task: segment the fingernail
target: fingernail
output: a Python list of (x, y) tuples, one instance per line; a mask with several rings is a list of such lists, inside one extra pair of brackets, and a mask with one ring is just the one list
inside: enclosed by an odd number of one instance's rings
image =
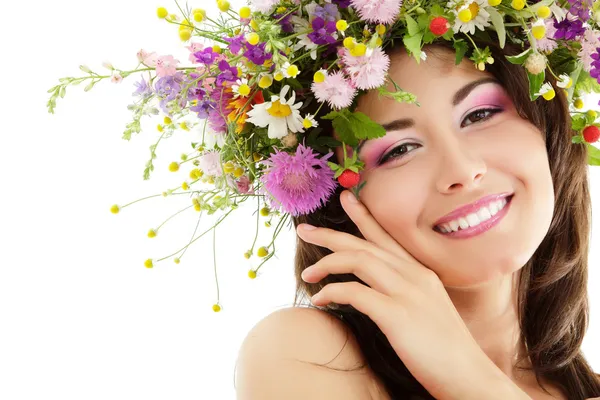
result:
[(302, 224), (302, 229), (308, 231), (310, 231), (316, 229), (316, 227), (309, 224)]
[(358, 199), (356, 197), (352, 192), (348, 192), (347, 197), (348, 201), (355, 204), (358, 203)]

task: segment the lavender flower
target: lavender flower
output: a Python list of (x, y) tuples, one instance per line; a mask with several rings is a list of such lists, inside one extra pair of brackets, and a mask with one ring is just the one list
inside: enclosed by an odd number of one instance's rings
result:
[(208, 118), (209, 114), (209, 113), (215, 106), (215, 104), (210, 101), (198, 101), (198, 102), (195, 106), (191, 106), (188, 108), (192, 111), (197, 113), (199, 119), (204, 119)]
[(323, 6), (316, 6), (314, 12), (314, 16), (322, 19), (326, 21), (337, 21), (339, 18), (338, 8), (335, 4), (327, 3)]
[(226, 60), (221, 60), (218, 65), (219, 69), (222, 72), (217, 76), (216, 83), (216, 87), (222, 87), (225, 81), (234, 82), (238, 79), (237, 75), (238, 71), (236, 67), (232, 67)]
[(569, 12), (573, 15), (579, 17), (580, 20), (584, 22), (588, 21), (590, 17), (590, 10), (592, 6), (592, 0), (568, 0), (571, 5)]
[(136, 91), (132, 94), (135, 96), (141, 96), (142, 98), (146, 98), (152, 95), (152, 88), (149, 86), (147, 81), (142, 77), (142, 78), (141, 82), (136, 82), (133, 84), (137, 87)]
[(214, 52), (213, 52), (212, 48), (209, 47), (194, 53), (193, 54), (195, 58), (198, 63), (202, 63), (206, 65), (211, 65), (218, 54)]
[(578, 19), (570, 20), (566, 18), (559, 22), (554, 21), (554, 26), (557, 30), (554, 35), (554, 39), (573, 40), (584, 33), (585, 29), (582, 21)]
[(313, 31), (308, 36), (312, 42), (318, 45), (323, 45), (328, 44), (335, 43), (336, 39), (332, 35), (336, 30), (336, 23), (333, 21), (325, 21), (323, 18), (317, 17), (312, 21), (312, 25)]
[(233, 54), (237, 55), (242, 48), (243, 48), (246, 43), (246, 41), (244, 35), (240, 35), (231, 38), (229, 37), (223, 37), (223, 39), (229, 43), (229, 49)]
[(178, 71), (175, 75), (162, 77), (158, 79), (155, 85), (155, 89), (156, 93), (160, 100), (159, 105), (166, 114), (170, 115), (170, 112), (167, 107), (167, 103), (177, 98), (177, 97), (181, 90), (181, 86), (184, 80), (184, 72)]

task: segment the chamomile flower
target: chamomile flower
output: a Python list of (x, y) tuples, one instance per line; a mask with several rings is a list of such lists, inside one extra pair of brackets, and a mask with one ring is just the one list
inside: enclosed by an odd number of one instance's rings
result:
[(453, 29), (456, 32), (475, 34), (476, 28), (483, 31), (486, 27), (490, 25), (490, 16), (485, 7), (488, 5), (486, 0), (474, 0), (460, 1), (452, 0), (446, 4), (447, 6), (456, 17)]
[(318, 123), (313, 114), (307, 114), (304, 119), (303, 122), (303, 124), (304, 128), (308, 129), (311, 128), (318, 127)]
[(572, 79), (566, 74), (561, 74), (559, 77), (559, 79), (556, 84), (557, 84), (558, 87), (565, 89), (567, 89), (571, 87), (573, 83)]
[(296, 92), (292, 91), (290, 98), (286, 100), (285, 97), (290, 89), (290, 85), (285, 85), (282, 89), (279, 95), (272, 96), (270, 101), (260, 104), (255, 104), (252, 110), (247, 113), (249, 117), (246, 121), (251, 123), (259, 127), (268, 127), (268, 137), (272, 139), (276, 138), (280, 139), (287, 135), (289, 131), (294, 132), (304, 132), (303, 119), (299, 113), (299, 109), (303, 102), (295, 103)]
[(285, 62), (282, 66), (281, 71), (285, 78), (296, 78), (300, 72), (299, 68), (295, 65), (288, 63), (290, 62)]
[(537, 96), (541, 96), (546, 100), (552, 100), (555, 96), (555, 92), (553, 88), (550, 84), (550, 83), (546, 82), (541, 86), (540, 91), (535, 94)]
[(238, 79), (234, 85), (232, 85), (232, 90), (234, 94), (234, 98), (238, 98), (239, 96), (243, 97), (247, 97), (250, 93), (251, 90), (248, 84), (248, 80), (245, 78), (241, 78), (243, 79)]

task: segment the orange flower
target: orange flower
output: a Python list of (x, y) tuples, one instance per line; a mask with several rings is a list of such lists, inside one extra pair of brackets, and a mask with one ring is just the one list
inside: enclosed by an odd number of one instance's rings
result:
[(234, 109), (228, 115), (228, 122), (233, 122), (235, 121), (237, 125), (236, 130), (237, 134), (241, 133), (244, 127), (247, 117), (247, 113), (251, 108), (252, 105), (256, 104), (260, 104), (264, 103), (264, 99), (262, 91), (258, 91), (253, 97), (251, 102), (248, 101), (248, 98), (243, 98), (241, 97), (230, 102), (228, 109)]

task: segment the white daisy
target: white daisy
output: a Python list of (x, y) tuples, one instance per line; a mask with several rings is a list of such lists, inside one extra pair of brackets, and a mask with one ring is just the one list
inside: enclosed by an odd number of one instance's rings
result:
[(483, 31), (486, 27), (490, 25), (490, 16), (485, 8), (487, 5), (487, 0), (468, 0), (461, 2), (452, 0), (446, 4), (447, 6), (456, 17), (453, 29), (456, 32), (461, 32), (474, 34), (476, 29), (477, 28)]
[(311, 128), (318, 127), (318, 122), (312, 114), (307, 114), (304, 119), (303, 122), (303, 124), (304, 128), (308, 129)]
[(547, 82), (545, 82), (541, 87), (539, 91), (534, 95), (538, 96), (542, 96), (542, 97), (547, 100), (551, 100), (555, 96), (555, 92), (552, 86)]
[(234, 98), (238, 98), (239, 96), (246, 97), (249, 95), (251, 89), (250, 88), (248, 84), (248, 80), (245, 78), (241, 78), (243, 79), (238, 79), (234, 85), (232, 85), (232, 90), (234, 94)]
[(287, 101), (285, 97), (290, 88), (289, 85), (285, 85), (278, 96), (276, 95), (272, 96), (270, 101), (260, 104), (255, 104), (252, 109), (247, 114), (249, 118), (246, 121), (260, 127), (268, 127), (268, 137), (280, 139), (287, 135), (289, 130), (294, 133), (299, 132), (304, 132), (303, 123), (303, 119), (298, 110), (302, 106), (302, 102), (294, 104), (295, 100), (295, 93), (293, 90), (291, 96)]
[(297, 66), (293, 65), (286, 61), (282, 66), (280, 71), (284, 76), (286, 78), (296, 78), (300, 71)]
[(557, 86), (564, 89), (568, 89), (572, 84), (573, 83), (571, 78), (566, 74), (561, 74), (559, 77), (559, 81), (557, 82)]

